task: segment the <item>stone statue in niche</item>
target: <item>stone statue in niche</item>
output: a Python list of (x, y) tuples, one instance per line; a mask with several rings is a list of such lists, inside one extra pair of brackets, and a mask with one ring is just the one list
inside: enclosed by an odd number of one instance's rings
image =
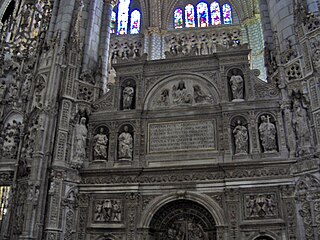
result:
[(22, 86), (21, 93), (22, 98), (25, 102), (27, 99), (30, 91), (31, 85), (31, 78), (32, 78), (31, 74), (27, 74), (26, 78)]
[(81, 166), (86, 156), (86, 148), (87, 134), (86, 119), (87, 118), (83, 117), (80, 119), (80, 123), (76, 124), (74, 134), (74, 149), (73, 162), (77, 164), (79, 168)]
[(261, 117), (261, 123), (259, 127), (259, 134), (261, 142), (263, 148), (263, 152), (268, 153), (277, 151), (276, 138), (276, 128), (274, 124), (270, 122), (270, 116), (266, 115)]
[(131, 133), (128, 132), (129, 130), (128, 126), (124, 126), (124, 131), (119, 135), (118, 139), (119, 143), (118, 148), (118, 159), (121, 160), (132, 160), (133, 146), (133, 138), (131, 134)]
[(194, 91), (194, 99), (195, 103), (212, 103), (212, 97), (204, 93), (203, 92), (201, 89), (202, 88), (198, 85), (194, 85), (193, 87)]
[(135, 92), (133, 87), (132, 87), (130, 83), (128, 83), (128, 84), (123, 90), (122, 96), (123, 100), (123, 110), (128, 110), (132, 109), (132, 104)]
[(0, 85), (0, 104), (2, 102), (5, 97), (7, 86), (6, 87), (6, 82), (4, 81), (2, 81)]
[(297, 155), (300, 156), (307, 154), (309, 154), (311, 149), (311, 134), (310, 134), (308, 121), (307, 112), (306, 108), (303, 105), (299, 98), (295, 98), (293, 102), (293, 111), (292, 122), (297, 141)]
[(16, 83), (15, 83), (11, 84), (11, 85), (8, 92), (8, 99), (9, 101), (13, 101), (17, 100), (18, 96), (18, 87)]
[(230, 79), (230, 83), (232, 94), (232, 101), (235, 102), (239, 101), (243, 101), (244, 95), (244, 91), (243, 80), (242, 76), (240, 76), (237, 72), (237, 70), (233, 70), (233, 74)]
[(121, 222), (122, 218), (122, 211), (120, 202), (117, 200), (113, 200), (108, 199), (104, 200), (101, 200), (97, 201), (95, 205), (94, 220), (96, 222)]
[(108, 139), (107, 135), (104, 134), (104, 129), (102, 128), (100, 128), (99, 133), (97, 133), (94, 137), (94, 148), (93, 146), (94, 154), (94, 160), (99, 160), (99, 159), (103, 160), (107, 160), (107, 153), (108, 143)]
[(11, 125), (9, 122), (4, 130), (3, 135), (4, 142), (3, 143), (3, 155), (8, 157), (15, 158), (16, 156), (20, 140), (20, 129), (21, 123), (17, 123), (16, 119), (15, 121), (14, 119)]
[(163, 89), (161, 93), (160, 97), (157, 103), (158, 103), (159, 106), (168, 106), (169, 104), (169, 89)]
[(186, 88), (185, 83), (185, 82), (181, 80), (176, 87), (176, 85), (173, 85), (172, 90), (173, 104), (177, 105), (186, 104), (190, 104), (192, 103), (192, 99), (191, 94), (189, 94)]
[(243, 154), (247, 154), (248, 152), (248, 131), (246, 127), (242, 124), (241, 120), (238, 120), (237, 122), (237, 126), (233, 129), (233, 133), (235, 141), (235, 154), (238, 155)]

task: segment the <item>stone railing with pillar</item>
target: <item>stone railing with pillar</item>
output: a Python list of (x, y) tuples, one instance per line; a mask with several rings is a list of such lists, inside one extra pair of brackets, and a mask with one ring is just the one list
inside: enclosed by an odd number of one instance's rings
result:
[(144, 37), (141, 33), (137, 35), (113, 35), (111, 39), (110, 46), (110, 60), (112, 64), (118, 63), (124, 61), (136, 60), (141, 59), (146, 59), (147, 54), (143, 52), (145, 51), (144, 41)]
[(236, 47), (241, 45), (241, 29), (239, 25), (225, 27), (200, 29), (183, 29), (171, 31), (167, 32), (164, 36), (164, 45), (163, 47), (166, 58), (170, 58), (183, 56), (202, 55), (206, 55), (214, 53), (218, 51), (222, 48), (227, 48)]

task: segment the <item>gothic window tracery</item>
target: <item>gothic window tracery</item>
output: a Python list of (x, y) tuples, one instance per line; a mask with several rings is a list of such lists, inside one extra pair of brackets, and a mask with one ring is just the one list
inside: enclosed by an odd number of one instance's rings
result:
[(198, 26), (201, 27), (208, 27), (209, 23), (208, 14), (208, 7), (206, 3), (204, 2), (200, 2), (199, 4), (198, 2), (197, 8), (198, 22)]
[(211, 17), (211, 21), (212, 25), (217, 25), (221, 24), (221, 15), (220, 6), (218, 2), (212, 2), (210, 6)]
[(224, 4), (223, 7), (223, 16), (224, 24), (232, 24), (232, 9), (230, 5), (231, 4)]
[(0, 227), (4, 217), (7, 213), (8, 209), (8, 204), (9, 198), (10, 186), (0, 186)]
[(180, 9), (176, 9), (174, 13), (174, 26), (176, 29), (179, 28), (183, 28), (183, 13), (182, 9), (178, 8)]
[(190, 4), (188, 4), (187, 6), (186, 4), (185, 11), (185, 23), (186, 21), (185, 27), (189, 28), (191, 27), (195, 27), (195, 15), (194, 6)]
[(118, 5), (115, 8), (112, 13), (110, 23), (110, 32), (112, 33), (116, 33), (117, 35), (134, 34), (138, 34), (140, 33), (141, 25), (141, 12), (137, 6), (136, 8), (136, 3), (132, 3), (135, 1), (129, 0), (120, 0)]
[(138, 34), (140, 32), (140, 28), (141, 14), (139, 11), (140, 10), (134, 10), (131, 14), (130, 23), (131, 21), (130, 34)]
[[(225, 5), (220, 5), (218, 1), (208, 2), (200, 1), (197, 5), (187, 4), (184, 8), (184, 12), (180, 7), (174, 10), (174, 28), (176, 29), (186, 27), (184, 28), (201, 27), (207, 27), (211, 25), (214, 26), (222, 24), (228, 25), (233, 23), (233, 11), (232, 6), (228, 3), (223, 4)], [(186, 21), (183, 23), (183, 19)]]

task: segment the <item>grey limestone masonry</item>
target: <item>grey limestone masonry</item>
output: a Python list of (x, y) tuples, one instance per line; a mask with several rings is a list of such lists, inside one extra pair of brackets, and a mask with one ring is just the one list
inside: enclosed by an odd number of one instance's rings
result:
[[(173, 11), (190, 3), (196, 5), (199, 1), (173, 0), (168, 1), (146, 0), (15, 0), (15, 9), (9, 9), (7, 22), (2, 17), (11, 1), (0, 0), (0, 71), (0, 240), (311, 240), (320, 238), (320, 33), (319, 2), (314, 0), (229, 0), (233, 10), (234, 23), (215, 26), (173, 29)], [(117, 12), (119, 2), (129, 1), (128, 14), (137, 9), (141, 12), (143, 21), (139, 34), (110, 34), (111, 4)]]

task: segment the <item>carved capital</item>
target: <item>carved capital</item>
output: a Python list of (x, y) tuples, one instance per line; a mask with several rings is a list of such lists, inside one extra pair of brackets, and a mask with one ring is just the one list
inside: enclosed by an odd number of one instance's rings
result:
[(116, 6), (118, 4), (118, 0), (104, 0), (105, 4), (109, 4), (113, 6), (112, 7)]

